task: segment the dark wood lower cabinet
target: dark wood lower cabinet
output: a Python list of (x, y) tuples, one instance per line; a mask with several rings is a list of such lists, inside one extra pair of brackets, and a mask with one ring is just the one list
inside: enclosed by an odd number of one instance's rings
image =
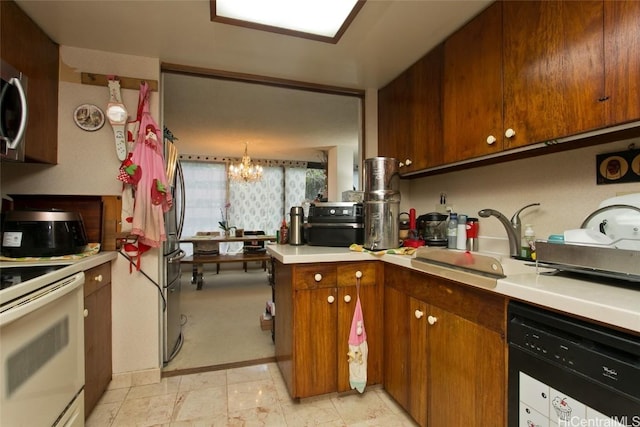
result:
[(505, 339), (506, 317), (506, 302), (504, 297), (428, 275), (392, 265), (385, 265), (384, 337), (385, 389), (421, 426), (504, 426), (506, 418), (506, 344)]
[(85, 271), (84, 299), (85, 309), (84, 333), (85, 343), (85, 418), (87, 418), (108, 386), (112, 378), (112, 326), (111, 303), (112, 298), (111, 291), (111, 263), (106, 263)]
[(291, 397), (302, 398), (329, 393), (349, 391), (348, 339), (356, 301), (356, 271), (362, 272), (360, 295), (368, 341), (368, 385), (380, 384), (382, 380), (382, 317), (379, 310), (382, 305), (382, 287), (378, 282), (383, 267), (380, 261), (350, 262), (305, 264), (277, 264), (275, 270), (275, 298), (277, 305), (277, 314), (275, 318), (275, 341), (277, 362)]

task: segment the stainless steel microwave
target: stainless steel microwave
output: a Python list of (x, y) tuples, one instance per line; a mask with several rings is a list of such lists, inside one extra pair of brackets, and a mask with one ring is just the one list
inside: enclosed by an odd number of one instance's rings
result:
[(24, 75), (9, 64), (0, 59), (1, 62), (0, 67), (1, 74), (0, 89), (0, 156), (3, 161), (24, 161), (25, 151), (25, 135), (27, 124), (28, 115), (27, 98), (27, 79)]

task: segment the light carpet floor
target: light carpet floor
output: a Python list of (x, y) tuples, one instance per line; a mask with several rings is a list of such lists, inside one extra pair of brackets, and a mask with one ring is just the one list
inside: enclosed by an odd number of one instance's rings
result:
[(271, 288), (268, 284), (268, 275), (259, 267), (252, 267), (246, 272), (240, 269), (221, 269), (220, 274), (215, 274), (215, 265), (212, 271), (205, 270), (203, 289), (199, 291), (190, 283), (191, 273), (183, 270), (180, 304), (183, 315), (183, 328), (184, 341), (181, 351), (162, 369), (166, 372), (241, 363), (275, 356), (275, 348), (272, 339), (271, 331), (263, 331), (260, 326), (260, 316), (264, 311), (267, 301), (272, 299)]

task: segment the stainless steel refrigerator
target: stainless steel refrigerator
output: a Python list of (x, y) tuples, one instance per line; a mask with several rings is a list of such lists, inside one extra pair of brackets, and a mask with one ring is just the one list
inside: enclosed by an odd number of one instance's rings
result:
[(165, 365), (177, 355), (181, 348), (184, 340), (182, 331), (183, 317), (180, 306), (181, 278), (180, 260), (186, 255), (180, 248), (179, 241), (181, 235), (185, 209), (185, 197), (184, 180), (180, 163), (177, 158), (177, 152), (171, 140), (165, 139), (165, 157), (167, 165), (167, 175), (173, 198), (173, 205), (170, 211), (165, 213), (165, 223), (167, 240), (163, 245), (162, 279), (163, 301), (163, 361)]

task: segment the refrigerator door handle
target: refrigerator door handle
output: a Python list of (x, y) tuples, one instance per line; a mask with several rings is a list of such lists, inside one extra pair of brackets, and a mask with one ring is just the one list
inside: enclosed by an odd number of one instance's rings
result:
[(181, 162), (177, 160), (176, 169), (176, 184), (179, 185), (180, 190), (179, 193), (181, 198), (180, 203), (180, 214), (178, 219), (177, 228), (177, 236), (179, 240), (182, 235), (186, 206), (186, 202), (185, 187), (183, 171), (181, 166)]
[(181, 248), (177, 256), (167, 258), (167, 261), (169, 264), (177, 262), (180, 262), (186, 255), (185, 250), (184, 252)]

